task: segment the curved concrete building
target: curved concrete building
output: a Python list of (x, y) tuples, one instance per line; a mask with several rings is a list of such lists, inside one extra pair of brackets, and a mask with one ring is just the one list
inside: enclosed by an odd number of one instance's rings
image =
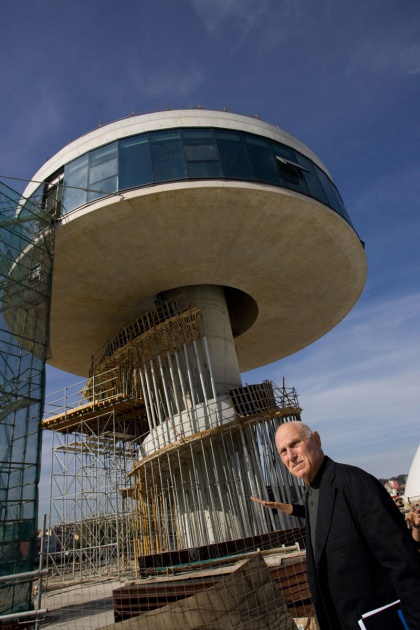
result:
[[(256, 118), (215, 111), (181, 110), (134, 116), (100, 128), (69, 144), (43, 166), (23, 195), (40, 201), (56, 218), (51, 317), (51, 365), (91, 379), (91, 401), (103, 398), (99, 375), (109, 370), (118, 370), (118, 383), (137, 400), (136, 425), (119, 432), (136, 440), (135, 489), (143, 511), (154, 504), (154, 522), (145, 522), (141, 540), (150, 537), (142, 552), (167, 548), (174, 544), (186, 547), (266, 532), (269, 520), (249, 504), (249, 494), (274, 494), (280, 501), (298, 497), (301, 489), (283, 473), (272, 473), (267, 458), (275, 460), (272, 438), (279, 423), (300, 410), (284, 413), (267, 383), (258, 392), (242, 387), (241, 373), (284, 358), (315, 341), (340, 322), (358, 300), (366, 279), (366, 261), (363, 247), (326, 167), (303, 143), (285, 132)], [(47, 428), (65, 427), (57, 417)]]
[(253, 118), (221, 112), (185, 109), (133, 117), (100, 128), (71, 143), (45, 164), (34, 177), (35, 182), (52, 182), (41, 188), (33, 182), (24, 193), (26, 197), (55, 194), (54, 184), (64, 176), (64, 191), (56, 233), (51, 328), (51, 365), (73, 373), (87, 376), (93, 356), (106, 340), (114, 337), (121, 328), (147, 309), (153, 296), (186, 286), (213, 285), (239, 291), (250, 309), (237, 308), (243, 318), (235, 342), (241, 372), (281, 359), (303, 348), (325, 334), (343, 318), (357, 301), (365, 282), (366, 262), (363, 248), (325, 166), (305, 145), (280, 129)]

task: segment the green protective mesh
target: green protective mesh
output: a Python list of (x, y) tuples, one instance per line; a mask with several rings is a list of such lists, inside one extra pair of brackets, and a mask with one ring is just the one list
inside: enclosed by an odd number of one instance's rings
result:
[(14, 578), (15, 575), (34, 570), (37, 551), (37, 511), (41, 448), (41, 426), (45, 381), (45, 364), (48, 348), (48, 330), (52, 269), (52, 253), (54, 228), (49, 217), (39, 204), (22, 199), (19, 194), (0, 182), (0, 615), (32, 610), (32, 578)]

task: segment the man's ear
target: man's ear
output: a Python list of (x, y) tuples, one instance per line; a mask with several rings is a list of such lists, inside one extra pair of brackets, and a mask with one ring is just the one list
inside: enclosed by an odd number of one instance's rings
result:
[(320, 447), (322, 446), (321, 443), (321, 439), (319, 433), (316, 431), (313, 432), (313, 437), (317, 445)]

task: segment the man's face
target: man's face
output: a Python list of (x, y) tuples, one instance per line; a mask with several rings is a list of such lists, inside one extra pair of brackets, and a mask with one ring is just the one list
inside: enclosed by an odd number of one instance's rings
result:
[(300, 426), (292, 423), (285, 423), (278, 428), (276, 435), (276, 446), (282, 461), (291, 473), (295, 476), (303, 479), (306, 484), (310, 484), (314, 480), (323, 460), (324, 456), (321, 446), (321, 441), (318, 433), (314, 432), (311, 438), (304, 437), (305, 433)]

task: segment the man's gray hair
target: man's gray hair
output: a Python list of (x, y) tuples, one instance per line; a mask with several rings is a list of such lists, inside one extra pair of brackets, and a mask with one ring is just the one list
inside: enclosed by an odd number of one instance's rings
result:
[(302, 422), (298, 421), (289, 421), (291, 422), (286, 422), (282, 424), (288, 424), (295, 425), (299, 430), (304, 438), (309, 438), (313, 437), (313, 432), (308, 425)]
[(305, 438), (309, 438), (313, 437), (313, 432), (308, 425), (302, 422), (299, 422), (300, 425)]

